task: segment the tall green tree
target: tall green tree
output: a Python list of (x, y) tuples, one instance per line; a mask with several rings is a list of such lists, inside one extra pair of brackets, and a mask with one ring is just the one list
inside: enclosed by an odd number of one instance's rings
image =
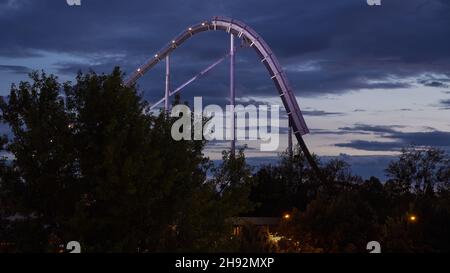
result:
[[(281, 153), (279, 161), (275, 164), (262, 167), (255, 173), (250, 198), (256, 205), (254, 214), (260, 216), (268, 216), (279, 217), (285, 212), (295, 207), (299, 209), (304, 209), (309, 202), (314, 199), (319, 189), (320, 183), (308, 163), (300, 148), (297, 144), (291, 157), (288, 152)], [(315, 159), (319, 165), (319, 161), (315, 155)]]
[(437, 187), (447, 187), (449, 182), (449, 160), (444, 151), (442, 150), (430, 147), (426, 149), (415, 147), (409, 147), (403, 149), (399, 159), (391, 162), (386, 170), (387, 175), (391, 179), (390, 183), (393, 183), (399, 192), (408, 192), (413, 189), (416, 193), (423, 193), (426, 191), (433, 191)]
[(1, 193), (3, 203), (11, 204), (8, 208), (8, 214), (21, 216), (9, 222), (7, 230), (2, 231), (3, 237), (14, 244), (16, 251), (55, 251), (63, 244), (73, 240), (80, 241), (83, 250), (93, 252), (218, 251), (231, 248), (230, 238), (231, 226), (227, 219), (247, 209), (238, 205), (247, 203), (244, 191), (251, 175), (245, 167), (245, 159), (236, 160), (236, 170), (243, 170), (236, 175), (231, 171), (223, 171), (234, 180), (220, 194), (216, 185), (225, 181), (221, 178), (210, 182), (206, 176), (211, 164), (203, 153), (205, 141), (175, 141), (171, 136), (171, 126), (174, 120), (164, 111), (157, 115), (146, 114), (147, 105), (134, 86), (128, 87), (124, 85), (121, 72), (117, 67), (111, 74), (79, 73), (75, 83), (59, 84), (56, 77), (42, 73), (32, 73), (30, 82), (21, 82), (19, 87), (13, 86), (9, 96), (0, 100), (3, 121), (11, 127), (13, 138), (3, 142), (5, 149), (13, 158), (10, 168), (2, 166)]

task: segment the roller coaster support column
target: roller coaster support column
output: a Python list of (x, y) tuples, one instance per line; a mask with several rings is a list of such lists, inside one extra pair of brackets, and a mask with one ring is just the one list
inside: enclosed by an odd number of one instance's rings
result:
[(234, 70), (235, 62), (235, 54), (234, 35), (230, 33), (230, 94), (231, 116), (232, 114), (231, 121), (231, 126), (230, 126), (232, 131), (231, 138), (232, 138), (231, 143), (231, 155), (234, 159), (235, 153), (236, 134), (235, 121), (235, 108), (234, 110), (235, 104), (235, 68)]
[(288, 153), (289, 159), (291, 159), (292, 161), (293, 155), (293, 148), (292, 131), (292, 126), (290, 118), (288, 118)]
[(169, 111), (169, 105), (170, 87), (170, 58), (168, 54), (165, 59), (166, 64), (166, 68), (165, 87), (165, 111)]

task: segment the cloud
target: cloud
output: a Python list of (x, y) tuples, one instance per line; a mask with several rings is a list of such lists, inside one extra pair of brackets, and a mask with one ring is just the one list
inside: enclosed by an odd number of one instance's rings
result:
[[(406, 6), (403, 0), (386, 1), (381, 9), (374, 9), (361, 3), (361, 0), (343, 1), (310, 0), (288, 1), (268, 1), (250, 0), (237, 3), (224, 1), (134, 1), (132, 5), (120, 0), (111, 0), (106, 4), (101, 1), (86, 1), (78, 8), (69, 7), (64, 1), (43, 0), (39, 1), (7, 1), (8, 12), (0, 13), (0, 25), (16, 27), (2, 29), (0, 49), (0, 56), (9, 60), (28, 58), (47, 52), (82, 58), (85, 62), (71, 62), (63, 57), (55, 62), (61, 74), (74, 75), (77, 71), (91, 68), (109, 73), (114, 65), (121, 65), (128, 74), (189, 25), (217, 15), (226, 15), (245, 21), (265, 39), (286, 69), (297, 96), (319, 96), (325, 94), (339, 94), (353, 90), (382, 88), (387, 89), (406, 88), (418, 83), (403, 80), (425, 74), (450, 76), (450, 7), (445, 1), (431, 0), (424, 5), (422, 0), (410, 0)], [(213, 33), (199, 35), (184, 44), (173, 55), (174, 78), (187, 80), (204, 66), (225, 54), (229, 45), (225, 33)], [(248, 91), (247, 95), (264, 96), (277, 94), (273, 85), (252, 50), (240, 49), (238, 53), (237, 78), (241, 83), (240, 89)], [(227, 70), (224, 66), (209, 75), (211, 81), (205, 80), (195, 88), (195, 92), (205, 94), (211, 83), (220, 90), (208, 93), (211, 98), (222, 97), (227, 85), (219, 86), (227, 81)], [(148, 99), (156, 99), (162, 89), (158, 76), (159, 70), (153, 70), (140, 81), (141, 86), (145, 86)], [(430, 86), (443, 87), (446, 82), (437, 79), (422, 83)], [(120, 58), (111, 58), (107, 56), (124, 56)], [(0, 75), (3, 82), (5, 75)]]
[(372, 141), (358, 140), (354, 140), (349, 143), (339, 143), (335, 144), (335, 146), (340, 147), (351, 148), (359, 150), (372, 151), (396, 151), (400, 150), (403, 146), (403, 142), (384, 142)]
[(348, 135), (357, 133), (358, 134), (368, 135), (371, 133), (365, 132), (355, 132), (336, 130), (331, 130), (312, 128), (314, 129), (310, 129), (310, 133), (313, 135)]
[(355, 125), (357, 126), (340, 128), (345, 132), (365, 132), (374, 134), (382, 137), (384, 141), (353, 140), (347, 143), (338, 143), (334, 146), (350, 148), (368, 151), (398, 151), (407, 146), (412, 145), (421, 146), (446, 147), (450, 147), (450, 132), (440, 131), (436, 130), (420, 132), (402, 132), (395, 129), (396, 128), (403, 128), (400, 126), (382, 126), (360, 125)]
[(27, 0), (2, 0), (4, 1), (0, 2), (0, 15), (3, 15), (7, 13), (13, 12), (20, 8), (29, 1)]
[(303, 115), (308, 116), (337, 116), (344, 115), (344, 113), (340, 112), (329, 112), (321, 110), (302, 110)]
[(397, 132), (387, 137), (394, 139), (399, 139), (403, 143), (407, 145), (412, 144), (422, 146), (432, 146), (445, 147), (450, 146), (450, 132), (436, 131), (429, 132)]
[(26, 74), (32, 71), (31, 70), (31, 69), (25, 66), (9, 65), (0, 65), (0, 71), (8, 72), (9, 73), (22, 74)]
[(397, 133), (395, 129), (399, 128), (403, 128), (403, 126), (399, 125), (376, 125), (358, 124), (354, 125), (356, 126), (350, 127), (340, 127), (339, 130), (351, 133), (362, 133), (360, 132), (367, 133), (386, 134), (386, 133), (390, 134)]
[(420, 82), (424, 85), (430, 87), (449, 88), (448, 84), (442, 82), (436, 81), (429, 81), (427, 82)]
[(441, 105), (446, 109), (450, 109), (450, 99), (445, 99), (447, 100), (442, 100), (440, 101), (440, 105)]
[(448, 75), (439, 75), (425, 74), (427, 75), (422, 75), (418, 81), (418, 83), (428, 87), (443, 88), (449, 88), (450, 78)]

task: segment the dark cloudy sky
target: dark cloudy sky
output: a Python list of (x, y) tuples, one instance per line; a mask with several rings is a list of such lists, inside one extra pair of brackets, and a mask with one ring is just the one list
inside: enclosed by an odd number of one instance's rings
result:
[[(100, 72), (109, 72), (117, 64), (128, 74), (188, 26), (216, 15), (229, 16), (245, 22), (257, 31), (273, 49), (287, 73), (312, 133), (305, 138), (312, 150), (322, 156), (350, 155), (355, 164), (368, 164), (382, 169), (386, 161), (378, 159), (395, 154), (400, 148), (412, 144), (437, 146), (448, 150), (450, 144), (450, 0), (382, 0), (382, 6), (368, 6), (365, 0), (272, 0), (184, 1), (112, 0), (82, 0), (82, 7), (69, 7), (64, 0), (0, 0), (0, 95), (7, 95), (11, 83), (26, 79), (26, 74), (33, 69), (42, 69), (57, 74), (61, 80), (71, 80), (77, 71), (91, 69)], [(173, 86), (180, 84), (226, 53), (228, 42), (226, 34), (219, 33), (202, 33), (179, 48), (173, 56)], [(239, 100), (280, 103), (273, 85), (253, 52), (248, 49), (239, 49), (237, 61), (237, 92)], [(226, 62), (185, 90), (182, 96), (202, 95), (207, 103), (225, 103), (228, 92)], [(146, 75), (138, 84), (150, 102), (160, 99), (163, 92), (163, 67), (159, 66)], [(260, 161), (275, 155), (249, 150), (249, 156), (258, 157)], [(221, 149), (212, 147), (211, 152), (212, 158)]]

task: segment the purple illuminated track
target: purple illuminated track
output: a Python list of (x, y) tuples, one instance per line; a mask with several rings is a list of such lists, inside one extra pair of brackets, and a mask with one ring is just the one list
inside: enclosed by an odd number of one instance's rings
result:
[[(127, 80), (125, 84), (128, 86), (132, 85), (149, 70), (165, 58), (168, 66), (168, 56), (188, 39), (196, 34), (207, 31), (225, 31), (233, 36), (241, 39), (256, 51), (261, 61), (265, 66), (270, 76), (278, 90), (280, 97), (288, 115), (294, 133), (302, 149), (310, 164), (320, 178), (322, 178), (319, 170), (304, 141), (302, 136), (310, 132), (304, 120), (302, 113), (291, 88), (286, 75), (273, 52), (265, 41), (251, 28), (247, 25), (237, 20), (225, 17), (214, 17), (209, 21), (205, 21), (190, 27), (180, 34), (158, 52), (148, 61), (133, 72)], [(160, 102), (165, 100), (167, 105), (167, 98), (169, 91), (166, 83), (166, 96)]]

